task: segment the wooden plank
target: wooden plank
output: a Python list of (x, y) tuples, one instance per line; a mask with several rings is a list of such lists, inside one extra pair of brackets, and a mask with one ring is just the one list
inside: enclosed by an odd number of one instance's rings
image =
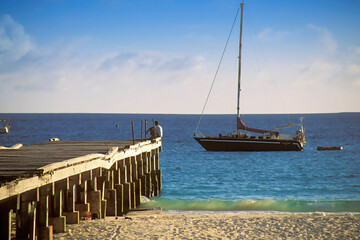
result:
[[(32, 170), (54, 163), (72, 159), (92, 153), (107, 154), (112, 147), (123, 148), (133, 142), (131, 141), (60, 141), (56, 142), (49, 142), (30, 145), (26, 145), (19, 149), (16, 150), (0, 149), (0, 170), (5, 170), (12, 169), (16, 171), (25, 169), (18, 167), (26, 165), (26, 169)], [(6, 175), (9, 175), (8, 171)]]
[[(105, 169), (110, 169), (116, 161), (142, 154), (144, 152), (149, 152), (162, 146), (160, 137), (158, 140), (152, 141), (146, 141), (132, 145), (127, 148), (118, 148), (116, 152), (113, 148), (108, 155), (104, 154), (90, 154), (59, 162), (54, 162), (46, 166), (42, 165), (35, 170), (40, 170), (47, 174), (28, 178), (12, 182), (0, 188), (0, 200), (28, 191), (37, 187), (40, 187), (59, 180), (94, 169), (100, 168)], [(88, 146), (94, 144), (76, 142), (77, 145), (84, 145)], [(70, 143), (62, 144), (63, 145), (68, 145), (72, 147), (74, 146)], [(110, 147), (112, 142), (106, 142)], [(47, 146), (49, 144), (43, 144), (43, 146)], [(49, 151), (51, 157), (53, 153)], [(58, 142), (53, 142), (50, 144), (57, 143)], [(102, 144), (105, 142), (97, 142)], [(92, 151), (90, 147), (88, 151)]]

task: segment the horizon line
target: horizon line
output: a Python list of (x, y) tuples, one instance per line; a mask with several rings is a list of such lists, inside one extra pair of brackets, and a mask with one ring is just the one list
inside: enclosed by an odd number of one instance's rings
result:
[[(118, 114), (137, 115), (203, 115), (199, 113), (128, 113), (104, 112), (9, 112), (7, 113), (0, 113), (0, 115), (3, 114)], [(350, 112), (345, 111), (343, 112), (306, 112), (294, 113), (296, 112), (290, 113), (244, 113), (240, 115), (287, 115), (304, 114), (308, 115), (315, 114), (330, 114), (351, 113), (360, 113), (360, 111), (348, 111)], [(205, 113), (207, 114), (202, 114), (205, 115), (237, 115), (233, 113)]]

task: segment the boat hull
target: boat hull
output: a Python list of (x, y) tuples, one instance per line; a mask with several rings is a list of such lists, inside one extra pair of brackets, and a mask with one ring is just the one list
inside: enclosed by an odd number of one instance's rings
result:
[(332, 147), (329, 146), (323, 147), (318, 146), (317, 149), (318, 150), (326, 150), (324, 151), (329, 150), (341, 150), (344, 148), (342, 147), (334, 147), (336, 146)]
[(210, 151), (302, 151), (303, 147), (301, 143), (295, 140), (275, 139), (261, 139), (239, 138), (231, 138), (199, 137), (193, 137), (205, 150)]

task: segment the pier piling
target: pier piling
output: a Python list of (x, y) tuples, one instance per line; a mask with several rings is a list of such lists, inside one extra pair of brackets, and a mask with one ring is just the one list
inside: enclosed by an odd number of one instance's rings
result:
[(54, 233), (60, 233), (66, 231), (66, 224), (77, 224), (81, 220), (93, 218), (104, 218), (108, 216), (121, 216), (136, 208), (140, 203), (141, 196), (152, 197), (160, 194), (161, 184), (161, 172), (159, 166), (159, 153), (161, 149), (161, 138), (146, 140), (145, 134), (145, 140), (115, 141), (59, 141), (29, 145), (16, 150), (0, 150), (0, 236), (4, 239), (52, 239)]

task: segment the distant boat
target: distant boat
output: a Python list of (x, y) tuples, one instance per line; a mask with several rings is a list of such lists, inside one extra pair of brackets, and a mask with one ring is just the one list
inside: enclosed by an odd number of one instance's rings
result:
[(319, 146), (318, 145), (317, 150), (342, 150), (343, 148), (344, 147), (338, 146), (329, 146), (323, 147)]
[(0, 129), (0, 134), (5, 134), (9, 133), (10, 129), (10, 124), (8, 120), (0, 120), (0, 122), (5, 122), (5, 126), (2, 126)]
[[(194, 139), (204, 148), (208, 151), (302, 151), (305, 144), (306, 144), (305, 139), (304, 125), (301, 118), (301, 122), (297, 124), (292, 123), (286, 126), (277, 128), (276, 129), (288, 128), (295, 125), (300, 126), (295, 135), (283, 135), (276, 131), (265, 130), (248, 127), (242, 122), (240, 115), (240, 100), (241, 66), (242, 29), (243, 15), (243, 9), (244, 3), (241, 3), (240, 31), (239, 46), (238, 78), (237, 99), (237, 130), (224, 136), (220, 134), (214, 137), (210, 136), (206, 136), (196, 129), (194, 133)], [(243, 131), (254, 133), (258, 133), (258, 135), (249, 135), (241, 131)]]

